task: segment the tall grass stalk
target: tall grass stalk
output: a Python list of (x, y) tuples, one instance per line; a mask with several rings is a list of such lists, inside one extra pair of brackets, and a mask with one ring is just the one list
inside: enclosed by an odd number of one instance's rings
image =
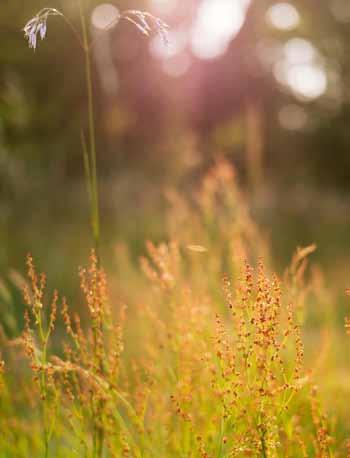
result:
[[(78, 40), (84, 55), (85, 65), (85, 76), (87, 96), (88, 142), (83, 131), (81, 135), (84, 169), (90, 208), (91, 228), (94, 241), (97, 267), (100, 263), (100, 220), (97, 166), (96, 130), (94, 108), (94, 97), (92, 71), (92, 49), (95, 41), (90, 38), (85, 0), (77, 0), (80, 20), (80, 30), (62, 13), (54, 8), (45, 8), (39, 11), (24, 27), (25, 35), (31, 48), (36, 49), (38, 36), (43, 40), (46, 36), (48, 16), (61, 16), (73, 31)], [(107, 31), (123, 18), (138, 28), (143, 34), (148, 36), (154, 30), (167, 42), (166, 33), (167, 26), (159, 19), (154, 17), (148, 13), (136, 10), (127, 10), (116, 17), (103, 31)], [(105, 443), (104, 430), (102, 426), (105, 402), (102, 398), (97, 401), (91, 396), (91, 409), (93, 413), (92, 424), (92, 458), (101, 458), (104, 454)], [(42, 369), (40, 388), (42, 395), (44, 442), (44, 457), (48, 458), (51, 429), (48, 425), (47, 390), (46, 372)], [(103, 334), (103, 328), (104, 324), (102, 320), (97, 320), (93, 327), (93, 353), (96, 358), (99, 372), (103, 378), (104, 374), (104, 363), (99, 354), (101, 345), (100, 338)], [(40, 366), (44, 369), (47, 365), (47, 344), (51, 328), (51, 324), (46, 335), (42, 326), (41, 311), (34, 308), (34, 313), (39, 329), (39, 335), (42, 348)]]
[[(95, 122), (94, 109), (94, 98), (92, 76), (91, 50), (86, 16), (83, 5), (83, 0), (78, 0), (79, 11), (82, 34), (82, 40), (85, 63), (85, 72), (86, 86), (88, 105), (88, 118), (89, 142), (87, 146), (83, 133), (83, 144), (82, 146), (85, 159), (85, 165), (84, 167), (90, 201), (91, 217), (91, 225), (97, 259), (100, 263), (100, 255), (99, 251), (100, 239), (100, 225), (99, 202), (98, 180), (97, 172)], [(92, 439), (93, 447), (93, 458), (100, 458), (103, 456), (104, 444), (104, 432), (99, 423), (101, 420), (101, 413), (103, 409), (102, 401), (99, 401), (95, 413), (95, 417), (93, 420), (93, 435)], [(97, 339), (95, 328), (94, 337), (94, 351), (96, 354)], [(103, 374), (103, 364), (100, 364), (101, 371)], [(93, 404), (91, 409), (95, 410)], [(102, 322), (98, 325), (102, 326)]]
[(91, 220), (92, 232), (94, 240), (95, 248), (98, 258), (99, 256), (100, 230), (99, 200), (97, 171), (96, 150), (95, 120), (94, 111), (93, 88), (92, 77), (91, 54), (91, 48), (89, 42), (89, 37), (86, 18), (83, 6), (82, 0), (78, 0), (79, 6), (79, 10), (82, 32), (82, 40), (85, 62), (85, 71), (86, 85), (88, 104), (88, 119), (89, 139), (88, 150), (83, 144), (83, 148), (88, 152), (83, 154), (89, 159), (85, 163), (85, 171), (87, 183), (89, 191), (91, 211)]
[[(94, 97), (92, 71), (92, 52), (93, 46), (99, 38), (101, 34), (95, 39), (91, 39), (88, 26), (87, 13), (85, 7), (85, 0), (77, 0), (80, 20), (81, 30), (75, 27), (74, 23), (61, 12), (54, 8), (44, 8), (37, 13), (32, 19), (28, 21), (23, 30), (28, 41), (29, 47), (36, 49), (38, 36), (43, 40), (46, 36), (47, 28), (47, 21), (50, 16), (58, 16), (64, 19), (77, 38), (84, 55), (85, 65), (85, 76), (87, 96), (88, 138), (87, 143), (83, 132), (82, 134), (82, 144), (84, 163), (84, 168), (89, 199), (91, 218), (91, 226), (95, 247), (95, 253), (99, 259), (100, 229), (99, 192), (98, 185), (97, 164), (96, 131), (94, 108)], [(167, 25), (158, 18), (154, 17), (150, 13), (137, 10), (127, 10), (119, 14), (103, 29), (102, 33), (106, 32), (119, 23), (123, 19), (131, 23), (142, 33), (148, 37), (153, 32), (159, 33), (165, 43), (167, 43)]]

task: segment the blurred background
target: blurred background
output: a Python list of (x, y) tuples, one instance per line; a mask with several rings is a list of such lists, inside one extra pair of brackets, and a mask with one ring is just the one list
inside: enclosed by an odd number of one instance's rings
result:
[[(98, 136), (98, 162), (101, 190), (103, 251), (108, 259), (116, 243), (122, 241), (128, 244), (135, 259), (143, 250), (145, 239), (160, 240), (165, 236), (164, 210), (167, 205), (166, 193), (170, 188), (180, 189), (190, 196), (193, 188), (219, 154), (236, 166), (238, 179), (248, 198), (253, 215), (270, 242), (277, 269), (283, 269), (296, 246), (316, 243), (319, 249), (313, 257), (327, 274), (327, 281), (337, 287), (340, 302), (349, 279), (350, 225), (350, 85), (350, 2), (346, 0), (274, 0), (123, 0), (112, 2), (90, 1), (91, 33), (96, 36), (122, 10), (132, 8), (147, 10), (170, 24), (169, 45), (165, 46), (159, 37), (146, 38), (131, 24), (123, 22), (97, 40), (94, 49), (94, 82)], [(24, 256), (30, 250), (58, 285), (69, 291), (77, 265), (82, 263), (92, 242), (87, 225), (89, 213), (85, 190), (79, 131), (86, 126), (86, 103), (82, 55), (75, 39), (64, 22), (54, 17), (49, 18), (47, 39), (40, 44), (36, 52), (29, 50), (22, 33), (23, 25), (43, 7), (57, 7), (79, 25), (75, 2), (71, 0), (15, 0), (1, 5), (0, 89), (0, 275), (6, 275), (10, 268), (23, 271)]]

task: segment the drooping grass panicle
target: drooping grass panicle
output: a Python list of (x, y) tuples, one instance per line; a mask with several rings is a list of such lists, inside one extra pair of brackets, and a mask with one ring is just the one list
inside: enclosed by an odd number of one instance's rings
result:
[(47, 30), (47, 21), (49, 16), (63, 16), (63, 14), (54, 8), (44, 8), (37, 13), (33, 18), (28, 21), (23, 29), (25, 37), (28, 41), (29, 47), (36, 50), (37, 44), (37, 40), (38, 34), (43, 41), (46, 36)]
[(165, 45), (168, 45), (169, 42), (168, 33), (169, 26), (163, 21), (159, 18), (154, 16), (148, 12), (137, 10), (127, 10), (121, 14), (121, 18), (126, 20), (134, 24), (141, 33), (149, 37), (152, 32), (158, 33), (162, 40)]
[[(134, 24), (140, 32), (149, 37), (152, 32), (158, 33), (166, 46), (169, 42), (168, 33), (169, 26), (159, 18), (147, 12), (138, 10), (126, 10), (115, 18), (105, 27), (104, 31), (107, 31), (115, 26), (122, 18)], [(49, 16), (61, 16), (68, 24), (70, 26), (77, 37), (81, 45), (83, 45), (80, 35), (74, 26), (62, 12), (54, 8), (44, 8), (26, 23), (23, 29), (25, 37), (28, 41), (29, 47), (35, 50), (37, 49), (38, 34), (41, 40), (45, 39), (47, 32), (47, 21)], [(94, 41), (93, 39), (88, 47), (89, 49)]]
[(124, 19), (132, 24), (145, 36), (150, 37), (152, 33), (158, 34), (161, 38), (165, 46), (169, 44), (169, 39), (168, 32), (169, 26), (163, 21), (159, 18), (154, 16), (146, 11), (136, 10), (125, 10), (110, 21), (104, 28), (97, 36), (96, 38), (92, 39), (88, 47), (90, 49), (95, 43), (101, 35), (110, 30), (117, 25), (120, 21)]

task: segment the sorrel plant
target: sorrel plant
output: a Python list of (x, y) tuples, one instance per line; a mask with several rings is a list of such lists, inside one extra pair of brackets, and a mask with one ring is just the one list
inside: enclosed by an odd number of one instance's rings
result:
[[(60, 11), (54, 8), (45, 8), (39, 11), (24, 27), (24, 32), (30, 48), (37, 49), (38, 35), (42, 41), (47, 35), (47, 21), (50, 16), (57, 16), (63, 19), (68, 25), (77, 39), (84, 55), (87, 101), (88, 135), (82, 130), (81, 135), (84, 169), (90, 208), (91, 227), (95, 248), (96, 263), (99, 263), (100, 227), (99, 197), (97, 167), (96, 128), (95, 124), (92, 57), (92, 50), (96, 40), (91, 37), (89, 32), (88, 13), (85, 0), (77, 0), (80, 20), (80, 29), (75, 25), (73, 21)], [(33, 287), (34, 306), (31, 304), (31, 296), (26, 292), (26, 303), (31, 306), (31, 310), (38, 328), (38, 335), (41, 346), (41, 352), (40, 367), (45, 368), (47, 363), (47, 344), (52, 329), (55, 316), (54, 311), (47, 328), (43, 328), (43, 323), (40, 306), (44, 287), (44, 276), (39, 287), (32, 266), (31, 258), (28, 258), (29, 268), (29, 274)], [(159, 33), (166, 44), (167, 41), (167, 26), (164, 22), (147, 12), (136, 10), (126, 10), (113, 19), (102, 32), (106, 32), (123, 20), (129, 21), (140, 31), (147, 36), (154, 32)], [(106, 402), (102, 399), (95, 400), (91, 398), (93, 417), (93, 457), (102, 457), (104, 447), (104, 431), (101, 425), (102, 421), (101, 417)], [(48, 386), (47, 372), (41, 369), (41, 374), (37, 377), (39, 381), (43, 408), (45, 457), (49, 456), (49, 444), (53, 429), (47, 408)], [(99, 337), (102, 332), (104, 324), (101, 315), (99, 319), (93, 318), (93, 351), (95, 355), (100, 354), (101, 344)], [(26, 347), (29, 352), (34, 352), (29, 330), (29, 317), (27, 313), (26, 318), (27, 327), (26, 338)], [(98, 365), (102, 374), (105, 370), (103, 360), (99, 358)], [(33, 353), (32, 369), (39, 367)], [(56, 303), (57, 298), (53, 302), (53, 307)], [(91, 291), (85, 290), (86, 295)]]

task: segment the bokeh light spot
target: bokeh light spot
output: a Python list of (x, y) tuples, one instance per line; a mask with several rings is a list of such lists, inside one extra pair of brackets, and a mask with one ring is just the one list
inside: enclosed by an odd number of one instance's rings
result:
[(306, 125), (308, 121), (308, 117), (306, 112), (301, 106), (294, 104), (288, 104), (281, 108), (278, 114), (278, 119), (281, 126), (286, 130), (295, 131), (303, 129)]
[(323, 63), (322, 57), (316, 48), (309, 41), (299, 38), (293, 38), (284, 45), (281, 59), (274, 65), (274, 74), (277, 80), (283, 85), (288, 87), (294, 94), (297, 98), (312, 100), (318, 98), (326, 92), (328, 83), (327, 76)]
[(101, 30), (105, 29), (113, 23), (119, 19), (120, 15), (119, 10), (112, 4), (105, 3), (96, 7), (93, 11), (91, 17), (91, 22), (94, 27)]
[(292, 5), (288, 3), (283, 2), (271, 6), (268, 10), (266, 16), (269, 23), (274, 27), (280, 30), (289, 31), (295, 29), (299, 25), (300, 21), (300, 16), (296, 8)]
[(312, 62), (317, 58), (318, 52), (311, 42), (301, 38), (292, 38), (286, 42), (283, 48), (283, 52), (286, 60), (290, 65), (299, 64), (304, 64)]
[(327, 78), (324, 69), (316, 65), (304, 64), (291, 67), (287, 74), (287, 82), (295, 94), (295, 95), (303, 97), (307, 99), (315, 99), (323, 95), (327, 88)]

